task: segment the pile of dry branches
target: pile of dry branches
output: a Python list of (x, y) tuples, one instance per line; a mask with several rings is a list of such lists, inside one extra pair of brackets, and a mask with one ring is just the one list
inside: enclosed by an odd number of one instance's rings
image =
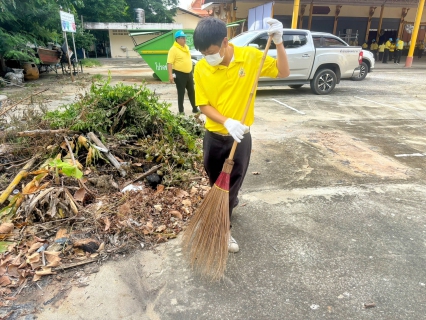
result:
[[(2, 135), (3, 142), (0, 147), (0, 230), (0, 306), (13, 299), (28, 284), (28, 280), (37, 281), (43, 276), (53, 274), (72, 267), (96, 261), (101, 262), (112, 254), (136, 247), (149, 247), (177, 236), (209, 189), (200, 162), (200, 137), (193, 133), (199, 131), (197, 120), (173, 119), (167, 106), (141, 106), (140, 116), (148, 109), (155, 107), (165, 116), (151, 122), (147, 117), (155, 119), (155, 114), (146, 113), (145, 121), (151, 126), (149, 130), (126, 128), (126, 122), (130, 116), (126, 112), (130, 110), (133, 114), (138, 107), (137, 95), (144, 93), (144, 103), (149, 104), (156, 100), (146, 98), (151, 95), (138, 87), (131, 90), (126, 88), (120, 98), (108, 96), (113, 102), (110, 128), (120, 128), (119, 132), (92, 132), (85, 130), (91, 126), (80, 121), (81, 130), (71, 126), (52, 126), (52, 114), (46, 116), (45, 112), (15, 115), (12, 108), (8, 108), (2, 115), (11, 128)], [(96, 96), (95, 92), (89, 97), (82, 97), (77, 103), (81, 112), (79, 119), (85, 118), (90, 119), (91, 108), (98, 104), (105, 109), (105, 97)], [(192, 132), (183, 130), (182, 120), (189, 129), (192, 120), (195, 126)], [(166, 136), (181, 133), (184, 139)], [(124, 108), (130, 102), (134, 104), (129, 108)], [(91, 105), (84, 104), (91, 100)]]

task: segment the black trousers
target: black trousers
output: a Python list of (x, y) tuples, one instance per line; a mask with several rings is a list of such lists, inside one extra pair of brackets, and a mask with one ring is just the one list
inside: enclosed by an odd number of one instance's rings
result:
[(401, 56), (402, 54), (402, 50), (396, 49), (394, 59), (394, 63), (400, 63)]
[(379, 52), (379, 61), (382, 61), (384, 53), (385, 52)]
[(423, 49), (418, 49), (418, 58), (421, 58), (423, 54), (424, 49), (423, 51)]
[[(224, 136), (208, 131), (206, 131), (203, 142), (204, 166), (209, 179), (210, 185), (213, 186), (222, 170), (224, 162), (229, 156), (234, 140), (231, 136)], [(230, 175), (229, 206), (229, 213), (231, 218), (233, 208), (248, 168), (252, 147), (252, 140), (250, 132), (244, 134), (244, 137), (238, 145), (234, 157), (234, 164), (233, 169)]]
[(372, 50), (371, 53), (372, 51), (375, 61), (377, 61), (377, 54), (378, 50)]
[(386, 49), (384, 50), (383, 63), (387, 63), (387, 62), (389, 55), (389, 49)]
[(181, 72), (173, 69), (173, 73), (177, 76), (174, 80), (177, 89), (178, 97), (178, 108), (180, 113), (184, 112), (184, 103), (185, 89), (187, 90), (189, 99), (193, 110), (196, 110), (197, 108), (195, 104), (195, 92), (194, 87), (193, 72), (187, 73)]

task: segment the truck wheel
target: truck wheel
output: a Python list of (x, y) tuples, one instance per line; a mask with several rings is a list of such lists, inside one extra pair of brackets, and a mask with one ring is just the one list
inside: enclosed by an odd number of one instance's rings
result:
[(368, 71), (368, 65), (364, 62), (362, 62), (360, 66), (360, 72), (358, 77), (352, 77), (351, 79), (354, 81), (361, 81), (365, 79), (367, 75)]
[(331, 70), (329, 69), (322, 69), (317, 72), (314, 77), (311, 81), (310, 83), (311, 89), (314, 93), (320, 95), (324, 95), (328, 94), (333, 91), (334, 88), (336, 84), (337, 80), (336, 74)]
[(302, 87), (304, 85), (289, 85), (290, 88), (294, 89), (298, 89)]

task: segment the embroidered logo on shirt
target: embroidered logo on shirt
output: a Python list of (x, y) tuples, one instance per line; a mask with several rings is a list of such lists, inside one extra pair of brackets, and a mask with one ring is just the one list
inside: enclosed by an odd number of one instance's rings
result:
[(242, 66), (239, 70), (239, 77), (245, 77), (246, 73), (245, 75), (245, 71), (243, 67)]

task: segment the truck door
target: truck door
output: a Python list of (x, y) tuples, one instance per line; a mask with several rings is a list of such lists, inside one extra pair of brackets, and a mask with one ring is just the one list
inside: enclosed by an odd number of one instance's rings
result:
[[(311, 43), (305, 31), (291, 31), (290, 34), (287, 30), (283, 36), (283, 40), (287, 55), (290, 69), (290, 74), (287, 80), (305, 80), (309, 78), (314, 58), (315, 52), (313, 43)], [(263, 33), (248, 43), (249, 46), (254, 46), (262, 50), (265, 48), (268, 38), (267, 33)], [(273, 41), (267, 54), (275, 58), (277, 54)]]

